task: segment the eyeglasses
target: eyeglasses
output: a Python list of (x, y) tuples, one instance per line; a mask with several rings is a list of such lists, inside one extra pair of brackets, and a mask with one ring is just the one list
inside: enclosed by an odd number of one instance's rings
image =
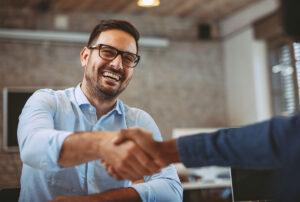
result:
[(113, 60), (120, 54), (122, 58), (122, 64), (127, 67), (134, 68), (138, 63), (140, 59), (140, 57), (139, 55), (124, 51), (121, 51), (111, 46), (103, 44), (100, 44), (96, 45), (88, 47), (90, 49), (99, 49), (99, 55), (102, 59), (111, 61)]

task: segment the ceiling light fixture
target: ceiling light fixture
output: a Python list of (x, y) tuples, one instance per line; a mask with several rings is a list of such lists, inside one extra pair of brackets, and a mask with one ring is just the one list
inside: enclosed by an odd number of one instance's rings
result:
[(159, 6), (160, 4), (160, 0), (138, 0), (137, 4), (139, 5), (137, 6), (146, 7), (152, 7)]

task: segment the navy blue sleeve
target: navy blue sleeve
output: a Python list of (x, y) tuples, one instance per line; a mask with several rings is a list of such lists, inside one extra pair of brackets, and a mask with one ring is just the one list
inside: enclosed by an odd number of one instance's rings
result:
[(300, 148), (300, 115), (298, 114), (290, 118), (276, 117), (266, 121), (238, 128), (222, 129), (212, 133), (196, 134), (196, 135), (181, 137), (177, 140), (177, 146), (180, 158), (184, 165), (188, 167), (196, 167), (213, 165), (239, 167), (242, 168), (255, 168), (259, 169), (266, 168), (277, 168), (288, 162), (286, 161), (293, 161), (295, 156), (300, 154), (294, 150)]

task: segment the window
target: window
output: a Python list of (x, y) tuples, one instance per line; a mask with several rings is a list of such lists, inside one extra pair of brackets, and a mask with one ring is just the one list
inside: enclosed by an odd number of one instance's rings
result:
[(3, 146), (5, 151), (18, 151), (17, 129), (18, 124), (19, 120), (19, 116), (28, 98), (33, 94), (34, 90), (35, 89), (19, 88), (4, 88), (3, 93), (4, 104), (3, 107), (4, 108), (3, 113)]
[(272, 99), (273, 107), (273, 111), (275, 115), (291, 115), (295, 113), (299, 109), (300, 79), (300, 43), (289, 42), (285, 42), (278, 45), (273, 46), (270, 51), (271, 73)]

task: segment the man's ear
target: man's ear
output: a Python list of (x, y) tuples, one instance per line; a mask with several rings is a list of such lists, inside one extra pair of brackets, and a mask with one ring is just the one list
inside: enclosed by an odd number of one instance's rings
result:
[(82, 67), (85, 67), (87, 65), (90, 54), (90, 49), (89, 49), (86, 47), (85, 47), (81, 50), (80, 55), (80, 59)]

